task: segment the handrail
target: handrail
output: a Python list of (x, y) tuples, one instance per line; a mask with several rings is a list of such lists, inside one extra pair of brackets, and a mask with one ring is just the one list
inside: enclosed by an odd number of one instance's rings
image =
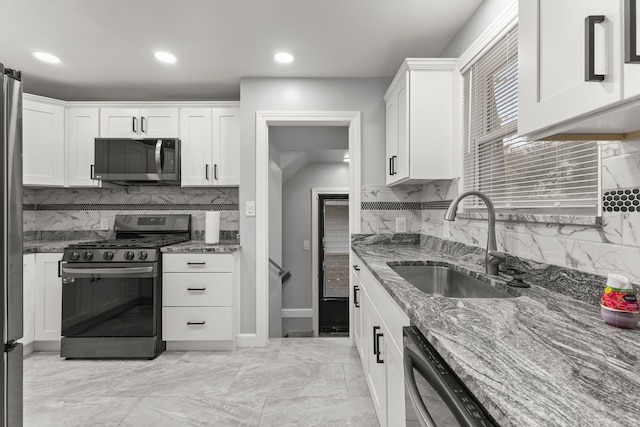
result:
[(282, 276), (285, 272), (285, 270), (273, 260), (270, 257), (269, 260), (270, 264), (277, 268), (278, 270), (279, 275)]

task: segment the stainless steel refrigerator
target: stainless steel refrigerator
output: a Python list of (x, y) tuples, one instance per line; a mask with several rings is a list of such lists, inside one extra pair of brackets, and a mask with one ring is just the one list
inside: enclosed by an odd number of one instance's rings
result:
[(2, 279), (1, 287), (2, 302), (0, 310), (0, 324), (2, 331), (3, 358), (1, 371), (2, 381), (2, 426), (22, 426), (23, 414), (22, 408), (23, 394), (23, 368), (22, 364), (23, 354), (22, 344), (16, 342), (23, 336), (23, 296), (22, 189), (22, 95), (21, 72), (4, 67), (0, 62), (0, 73), (2, 84), (0, 90), (0, 141), (2, 145), (0, 182), (2, 188), (3, 206), (0, 212), (2, 227), (2, 261), (1, 265)]

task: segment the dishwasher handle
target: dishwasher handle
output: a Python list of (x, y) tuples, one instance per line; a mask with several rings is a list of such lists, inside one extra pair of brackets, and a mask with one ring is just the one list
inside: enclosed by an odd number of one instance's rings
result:
[(414, 368), (419, 371), (422, 376), (427, 378), (429, 369), (428, 365), (423, 361), (410, 349), (405, 346), (404, 351), (403, 359), (405, 383), (411, 403), (419, 418), (421, 426), (428, 427), (437, 427), (422, 399), (416, 383), (414, 372)]

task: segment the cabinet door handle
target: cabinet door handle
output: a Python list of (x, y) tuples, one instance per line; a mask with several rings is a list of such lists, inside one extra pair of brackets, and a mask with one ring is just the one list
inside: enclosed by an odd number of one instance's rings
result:
[(395, 156), (392, 156), (393, 164), (393, 175), (397, 175), (397, 156), (393, 155)]
[(145, 130), (145, 117), (143, 116), (141, 116), (141, 132), (143, 133), (147, 132)]
[(205, 164), (205, 179), (208, 180), (209, 180), (209, 164)]
[(383, 361), (380, 357), (381, 354), (380, 349), (379, 338), (384, 336), (383, 333), (379, 333), (375, 335), (376, 350), (377, 348), (376, 355), (376, 362), (379, 363), (384, 363), (384, 359)]
[(592, 15), (585, 18), (585, 81), (604, 81), (605, 75), (595, 73), (595, 24), (603, 22), (605, 18), (604, 15)]
[(360, 269), (358, 265), (353, 265), (354, 270), (359, 271), (360, 271)]
[(360, 307), (360, 304), (358, 300), (358, 296), (359, 286), (355, 285), (353, 288), (353, 294), (354, 306), (356, 307)]
[(94, 180), (95, 179), (94, 177), (94, 173), (95, 165), (91, 164), (93, 165), (90, 165), (90, 179)]
[(389, 158), (389, 175), (392, 176), (393, 174), (393, 156)]
[(378, 342), (376, 336), (377, 338), (377, 331), (381, 328), (378, 326), (373, 326), (373, 354), (376, 355), (377, 355), (378, 351), (378, 345), (377, 347)]
[(189, 291), (205, 291), (206, 289), (206, 287), (200, 288), (192, 288), (190, 287), (186, 289)]
[(625, 0), (625, 7), (624, 11), (625, 15), (625, 23), (624, 27), (625, 37), (625, 63), (640, 63), (640, 55), (637, 55), (637, 22), (636, 11), (637, 5), (636, 0)]
[(136, 117), (132, 117), (132, 131), (135, 133), (137, 133), (137, 119)]
[(62, 260), (59, 260), (58, 263), (58, 277), (62, 277)]
[(188, 325), (203, 325), (207, 322), (203, 321), (197, 322), (188, 321), (187, 324)]
[(214, 179), (217, 180), (218, 178), (218, 165), (216, 164), (214, 164)]
[(206, 265), (206, 262), (187, 262), (187, 265)]

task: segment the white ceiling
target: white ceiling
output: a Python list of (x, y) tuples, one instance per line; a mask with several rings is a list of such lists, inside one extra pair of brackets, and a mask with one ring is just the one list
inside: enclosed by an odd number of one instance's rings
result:
[[(236, 100), (240, 98), (240, 77), (392, 77), (405, 57), (437, 57), (483, 0), (0, 0), (0, 60), (5, 66), (23, 71), (25, 92), (67, 100)], [(46, 51), (60, 56), (62, 63), (55, 65), (42, 63), (31, 56), (33, 51)], [(295, 57), (294, 63), (287, 65), (275, 64), (271, 56), (278, 50), (290, 51)], [(170, 65), (157, 62), (152, 55), (157, 50), (169, 51), (178, 57), (177, 63)]]

